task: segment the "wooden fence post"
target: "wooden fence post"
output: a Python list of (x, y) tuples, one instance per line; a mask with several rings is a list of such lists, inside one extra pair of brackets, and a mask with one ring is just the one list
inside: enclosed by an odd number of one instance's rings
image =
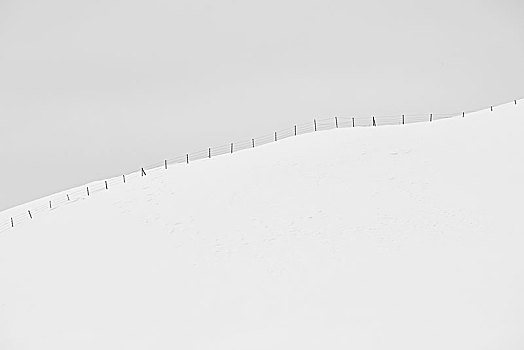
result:
[(190, 155), (186, 154), (186, 163), (189, 164), (189, 156)]
[(255, 146), (255, 140), (256, 139), (252, 138), (252, 148), (256, 147)]
[(405, 116), (403, 113), (402, 118), (402, 123), (404, 126), (405, 122)]
[(314, 131), (317, 131), (317, 126), (316, 119), (314, 119)]
[(376, 124), (374, 116), (372, 118), (373, 122), (373, 126), (376, 126)]
[(339, 118), (335, 117), (335, 123), (337, 129), (338, 127), (338, 119)]
[(355, 119), (356, 118), (352, 117), (352, 127), (355, 127)]
[(164, 160), (164, 166), (167, 171), (168, 167), (167, 160)]
[(87, 196), (89, 196), (90, 195), (89, 188), (88, 186), (86, 187), (87, 191)]
[(105, 181), (105, 187), (107, 191), (108, 189), (108, 184), (106, 179)]
[(233, 152), (233, 147), (234, 147), (232, 142), (231, 145), (231, 155)]
[(30, 210), (28, 210), (28, 213), (31, 220), (33, 218)]
[(123, 182), (126, 183), (126, 179), (124, 174), (123, 177)]
[(66, 194), (68, 202), (69, 200), (70, 202), (70, 199), (69, 194)]
[(491, 111), (493, 111), (493, 106), (490, 107)]
[(432, 112), (430, 115), (430, 122), (432, 122)]
[(141, 176), (145, 176), (146, 175), (146, 171), (145, 173), (144, 168), (141, 168)]
[(14, 227), (14, 222), (12, 216), (11, 219), (11, 227)]
[(277, 132), (275, 132), (274, 135), (274, 140), (276, 143), (277, 139)]
[(463, 112), (462, 115), (462, 117), (465, 117), (465, 112)]
[(52, 203), (50, 199), (49, 204), (49, 208), (52, 209)]
[(297, 125), (295, 125), (294, 128), (294, 136), (298, 135), (297, 134)]
[(211, 148), (208, 148), (208, 158), (211, 158)]

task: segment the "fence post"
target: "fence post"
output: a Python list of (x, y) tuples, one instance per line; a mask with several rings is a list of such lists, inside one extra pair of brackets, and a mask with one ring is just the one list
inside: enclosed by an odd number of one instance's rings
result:
[(189, 156), (190, 155), (186, 154), (186, 163), (189, 164)]
[(233, 153), (233, 147), (234, 147), (232, 142), (231, 145), (231, 153)]
[(11, 227), (14, 227), (14, 222), (12, 216), (11, 219)]
[(208, 148), (208, 158), (211, 158), (211, 148)]
[(86, 187), (87, 191), (87, 196), (91, 195), (90, 194), (89, 191), (89, 187), (88, 186)]
[(68, 202), (69, 200), (70, 202), (70, 199), (69, 194), (66, 194)]
[(146, 171), (145, 173), (144, 168), (141, 168), (141, 176), (145, 176), (146, 175)]
[(124, 174), (123, 177), (123, 182), (126, 183), (126, 179)]
[(430, 115), (430, 122), (432, 122), (432, 112)]
[(404, 126), (405, 122), (405, 116), (403, 113), (402, 118), (402, 123)]
[(317, 131), (317, 126), (316, 119), (314, 119), (314, 131)]
[(256, 139), (252, 138), (252, 148), (256, 147), (255, 146), (255, 140)]
[(277, 139), (277, 132), (275, 132), (274, 135), (274, 140), (276, 143)]
[(374, 116), (372, 118), (373, 122), (373, 126), (376, 126), (376, 124)]
[(50, 199), (49, 204), (49, 208), (52, 209), (52, 203)]
[(168, 169), (167, 160), (164, 160), (164, 166), (166, 170)]
[(352, 127), (355, 127), (355, 124), (354, 119), (356, 118), (352, 117)]
[(30, 219), (32, 219), (32, 215), (30, 210), (28, 210), (28, 212)]
[(297, 125), (295, 125), (294, 128), (294, 136), (298, 135), (297, 134)]
[(517, 101), (515, 99), (514, 102), (515, 106), (517, 103)]
[(337, 129), (338, 127), (338, 119), (339, 118), (335, 117), (335, 123)]
[(490, 107), (491, 111), (493, 111), (493, 106)]
[(108, 189), (108, 184), (106, 179), (105, 181), (105, 187), (107, 191)]

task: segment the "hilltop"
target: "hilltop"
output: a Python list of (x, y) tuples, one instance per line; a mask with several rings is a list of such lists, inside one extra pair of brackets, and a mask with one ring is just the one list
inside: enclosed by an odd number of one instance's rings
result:
[(512, 103), (466, 116), (412, 125), (330, 130), (291, 138), (257, 148), (157, 171), (39, 216), (0, 235), (0, 349), (218, 349), (518, 349), (524, 347), (524, 238), (520, 203), (524, 197), (523, 107)]

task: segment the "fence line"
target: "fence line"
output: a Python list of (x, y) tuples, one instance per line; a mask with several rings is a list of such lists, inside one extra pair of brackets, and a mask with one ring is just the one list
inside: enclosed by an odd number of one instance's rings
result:
[(109, 190), (114, 187), (163, 170), (169, 170), (170, 165), (186, 163), (227, 154), (229, 154), (275, 142), (288, 138), (314, 132), (342, 128), (369, 127), (392, 125), (400, 125), (424, 122), (429, 122), (456, 117), (464, 117), (468, 114), (484, 110), (493, 111), (495, 107), (510, 103), (517, 105), (522, 98), (477, 109), (454, 113), (409, 114), (384, 116), (352, 117), (337, 116), (329, 118), (316, 119), (308, 123), (297, 124), (292, 127), (276, 131), (272, 134), (264, 135), (246, 140), (207, 148), (207, 149), (184, 154), (145, 166), (137, 171), (120, 176), (93, 182), (69, 191), (65, 191), (34, 201), (42, 203), (35, 204), (31, 209), (22, 209), (5, 217), (0, 220), (0, 233), (8, 230), (24, 222), (33, 220), (33, 218), (43, 212), (47, 212), (68, 204), (91, 196), (96, 193)]

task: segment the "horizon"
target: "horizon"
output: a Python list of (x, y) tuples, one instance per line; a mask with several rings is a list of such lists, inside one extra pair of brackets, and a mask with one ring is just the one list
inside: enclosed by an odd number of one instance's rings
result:
[[(85, 199), (101, 191), (112, 189), (115, 184), (119, 185), (150, 174), (150, 171), (155, 171), (182, 164), (201, 160), (205, 160), (219, 156), (259, 147), (273, 143), (273, 136), (278, 137), (276, 132), (237, 142), (243, 144), (232, 153), (234, 142), (178, 155), (140, 167), (140, 169), (112, 177), (95, 179), (81, 185), (59, 191), (7, 209), (0, 210), (0, 218), (4, 213), (0, 227), (0, 232), (9, 230), (9, 217), (11, 221), (11, 228), (32, 218), (35, 214), (56, 209), (66, 204), (71, 204), (80, 199)], [(446, 113), (415, 114), (394, 116), (340, 117), (314, 120), (306, 124), (296, 125), (279, 131), (278, 141), (292, 137), (310, 134), (316, 132), (329, 131), (337, 129), (368, 127), (400, 126), (421, 123), (426, 123), (453, 118), (466, 117), (485, 111), (495, 112), (497, 108), (507, 105), (517, 105), (524, 97), (493, 105), (461, 112)], [(317, 130), (317, 121), (323, 123)]]

